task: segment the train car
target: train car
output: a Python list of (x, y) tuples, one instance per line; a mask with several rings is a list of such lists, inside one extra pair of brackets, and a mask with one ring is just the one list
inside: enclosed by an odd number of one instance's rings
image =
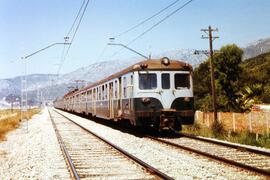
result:
[(171, 60), (166, 57), (159, 59), (142, 61), (131, 66), (100, 81), (78, 90), (71, 91), (59, 99), (54, 102), (54, 107), (68, 111), (87, 115), (91, 117), (96, 117), (116, 121), (128, 120), (133, 126), (146, 126), (155, 128), (159, 130), (168, 129), (179, 131), (183, 125), (193, 124), (194, 120), (193, 94), (192, 71), (191, 65), (177, 60)]

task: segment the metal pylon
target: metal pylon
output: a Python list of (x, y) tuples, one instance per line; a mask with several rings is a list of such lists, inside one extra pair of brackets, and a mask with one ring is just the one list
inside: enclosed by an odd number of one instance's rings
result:
[(28, 130), (28, 121), (29, 117), (28, 114), (27, 110), (28, 112), (27, 96), (27, 76), (26, 78), (27, 72), (27, 64), (26, 59), (21, 59), (23, 60), (24, 68), (24, 73), (21, 77), (21, 120), (22, 122), (26, 121), (26, 130)]

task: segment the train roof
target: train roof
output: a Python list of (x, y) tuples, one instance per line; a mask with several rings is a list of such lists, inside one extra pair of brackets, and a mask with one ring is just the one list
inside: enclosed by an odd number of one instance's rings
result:
[(73, 89), (75, 90), (70, 91), (63, 96), (64, 98), (69, 96), (70, 95), (74, 94), (76, 92), (80, 90), (77, 89)]
[(73, 91), (70, 92), (63, 96), (65, 97), (85, 91), (89, 89), (105, 82), (109, 81), (113, 79), (121, 76), (130, 72), (139, 71), (158, 70), (175, 70), (192, 71), (192, 66), (189, 64), (182, 61), (176, 60), (171, 60), (166, 57), (164, 57), (160, 59), (150, 59), (143, 61), (137, 63), (124, 69), (121, 71), (113, 74), (101, 80), (91, 84), (79, 90)]

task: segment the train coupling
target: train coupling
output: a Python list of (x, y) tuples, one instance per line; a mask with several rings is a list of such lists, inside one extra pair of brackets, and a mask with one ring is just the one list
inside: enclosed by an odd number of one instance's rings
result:
[(174, 109), (162, 109), (161, 112), (160, 117), (160, 121), (159, 128), (160, 130), (167, 129), (174, 129), (176, 121), (177, 121), (176, 114), (176, 110)]

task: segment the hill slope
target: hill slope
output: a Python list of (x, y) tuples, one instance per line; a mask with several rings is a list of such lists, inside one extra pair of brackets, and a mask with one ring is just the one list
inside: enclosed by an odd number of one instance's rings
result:
[(241, 67), (243, 68), (243, 72), (241, 78), (242, 84), (246, 85), (251, 86), (255, 84), (261, 84), (263, 89), (262, 98), (261, 96), (261, 101), (265, 103), (270, 103), (270, 52), (267, 53), (263, 54), (262, 54), (256, 57), (247, 60), (242, 62)]
[(264, 38), (266, 39), (261, 39), (255, 42), (251, 43), (246, 47), (244, 49), (244, 59), (249, 59), (257, 56), (261, 54), (266, 53), (270, 51), (270, 38)]

